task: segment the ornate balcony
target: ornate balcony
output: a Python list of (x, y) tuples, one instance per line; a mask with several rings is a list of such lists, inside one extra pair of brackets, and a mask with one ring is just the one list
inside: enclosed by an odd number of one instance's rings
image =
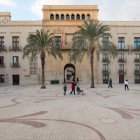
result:
[(130, 50), (134, 51), (140, 51), (140, 46), (139, 46), (135, 48), (134, 47)]
[(140, 74), (140, 70), (136, 70), (134, 71), (135, 75), (139, 75)]
[(108, 84), (109, 79), (103, 79), (103, 84)]
[(130, 49), (126, 48), (117, 48), (118, 51), (128, 51)]
[(102, 72), (104, 74), (109, 74), (110, 72), (110, 70), (108, 69), (103, 69)]
[(118, 62), (125, 63), (127, 59), (125, 58), (118, 58)]
[(140, 58), (136, 58), (135, 57), (134, 62), (139, 62), (140, 64)]
[(106, 63), (110, 62), (109, 58), (104, 58), (103, 57), (102, 62), (108, 62)]
[(10, 64), (12, 68), (19, 68), (20, 67), (19, 63), (15, 64), (12, 63)]
[(127, 70), (120, 70), (119, 68), (118, 73), (118, 74), (122, 74), (123, 75), (127, 73)]
[(9, 49), (9, 51), (21, 51), (21, 46), (10, 46)]
[(0, 46), (0, 51), (7, 51), (5, 46)]
[(6, 67), (5, 66), (5, 64), (3, 62), (1, 65), (0, 63), (0, 68)]
[(140, 83), (140, 79), (135, 79), (135, 83)]

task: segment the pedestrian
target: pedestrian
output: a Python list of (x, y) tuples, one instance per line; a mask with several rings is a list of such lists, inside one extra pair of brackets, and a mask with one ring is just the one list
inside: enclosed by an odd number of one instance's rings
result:
[(78, 94), (82, 93), (83, 96), (84, 92), (85, 91), (81, 90), (81, 89), (78, 83), (76, 85), (77, 89), (76, 87), (77, 93)]
[(111, 77), (108, 83), (108, 89), (109, 87), (113, 88), (112, 85), (112, 80)]
[(65, 83), (63, 88), (64, 92), (64, 97), (66, 95), (67, 89), (67, 85)]
[(128, 80), (125, 80), (124, 84), (125, 88), (125, 92), (127, 88), (128, 91), (129, 89), (128, 84)]
[(75, 88), (76, 84), (74, 79), (71, 83), (71, 89), (70, 96), (73, 92), (75, 96)]

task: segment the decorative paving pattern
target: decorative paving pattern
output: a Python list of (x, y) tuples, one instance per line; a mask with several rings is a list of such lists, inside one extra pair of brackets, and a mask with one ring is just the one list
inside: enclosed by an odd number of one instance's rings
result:
[[(81, 126), (84, 127), (85, 127), (93, 131), (99, 136), (100, 140), (106, 140), (102, 133), (98, 130), (91, 126), (77, 122), (65, 120), (55, 119), (41, 119), (29, 118), (32, 117), (45, 114), (48, 112), (46, 111), (39, 111), (41, 112), (31, 113), (33, 114), (24, 115), (16, 117), (8, 118), (4, 119), (0, 119), (0, 122), (5, 122), (14, 123), (18, 123), (22, 124), (29, 125), (36, 128), (45, 127), (46, 125), (46, 123), (42, 122), (39, 121), (50, 121), (61, 122), (68, 123)], [(92, 139), (94, 140), (94, 138)]]
[(5, 108), (9, 107), (14, 106), (20, 103), (18, 100), (17, 102), (18, 98), (14, 98), (12, 99), (11, 100), (12, 104), (3, 106), (0, 106), (0, 108)]
[[(122, 118), (127, 119), (133, 119), (133, 115), (135, 115), (140, 116), (139, 112), (140, 114), (140, 109), (129, 109), (119, 108), (107, 107), (103, 107), (109, 109), (116, 112), (120, 114)], [(134, 113), (137, 112), (139, 113)], [(132, 111), (133, 111), (133, 112), (132, 113)]]
[(113, 96), (117, 96), (115, 95), (114, 95), (103, 93), (105, 94), (101, 93), (96, 93), (97, 96), (100, 96), (104, 98), (108, 98)]

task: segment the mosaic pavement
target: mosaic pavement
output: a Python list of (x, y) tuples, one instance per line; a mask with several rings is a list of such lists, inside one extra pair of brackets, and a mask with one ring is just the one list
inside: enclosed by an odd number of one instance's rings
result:
[(96, 85), (96, 88), (93, 89), (89, 88), (89, 85), (81, 85), (81, 87), (84, 91), (85, 95), (69, 95), (70, 89), (70, 84), (68, 87), (67, 95), (63, 97), (63, 85), (47, 85), (47, 89), (40, 89), (40, 85), (34, 86), (10, 86), (0, 87), (0, 140), (140, 140), (140, 85), (129, 85), (130, 91), (124, 91), (123, 85), (119, 85), (115, 84), (112, 88), (107, 88), (107, 85)]

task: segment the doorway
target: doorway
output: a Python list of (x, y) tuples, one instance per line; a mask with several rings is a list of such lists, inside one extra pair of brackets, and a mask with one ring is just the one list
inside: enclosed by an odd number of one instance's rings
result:
[(119, 83), (124, 83), (124, 75), (119, 75)]
[(75, 80), (75, 66), (72, 64), (66, 64), (64, 68), (64, 83), (70, 83), (74, 78)]
[(13, 81), (13, 85), (19, 85), (19, 75), (13, 75), (12, 77)]

